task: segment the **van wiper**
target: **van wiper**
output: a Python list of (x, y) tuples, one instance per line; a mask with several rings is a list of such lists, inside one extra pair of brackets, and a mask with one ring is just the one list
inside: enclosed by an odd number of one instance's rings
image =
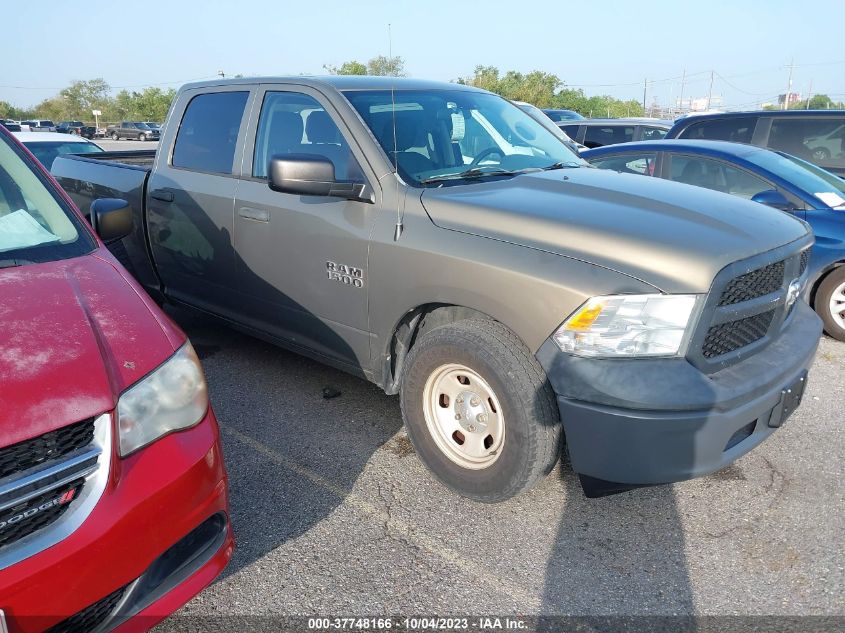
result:
[(446, 181), (466, 179), (473, 179), (490, 176), (511, 176), (518, 175), (525, 172), (521, 170), (515, 171), (496, 168), (490, 169), (491, 168), (474, 167), (461, 172), (444, 174), (427, 178), (420, 181), (423, 185)]
[(22, 266), (22, 265), (35, 263), (29, 260), (17, 259), (0, 259), (0, 269), (7, 268)]

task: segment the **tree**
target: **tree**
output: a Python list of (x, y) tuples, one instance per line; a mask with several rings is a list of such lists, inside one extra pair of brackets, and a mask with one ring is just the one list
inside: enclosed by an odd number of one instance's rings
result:
[(323, 68), (332, 75), (367, 75), (367, 65), (354, 60), (345, 62), (339, 67), (324, 65)]
[(367, 74), (377, 76), (385, 76), (402, 77), (406, 76), (404, 68), (404, 61), (402, 57), (398, 56), (389, 57), (383, 56), (378, 56), (369, 60), (367, 64)]
[(90, 80), (75, 80), (67, 87), (61, 90), (57, 98), (62, 102), (61, 108), (63, 117), (76, 120), (88, 119), (92, 116), (91, 111), (95, 109), (103, 109), (110, 100), (109, 94), (111, 89), (108, 83), (102, 78)]

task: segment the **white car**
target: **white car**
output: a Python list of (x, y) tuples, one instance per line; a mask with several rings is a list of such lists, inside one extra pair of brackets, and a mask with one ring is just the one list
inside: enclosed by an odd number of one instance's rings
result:
[(78, 154), (99, 153), (105, 151), (98, 145), (81, 137), (55, 132), (40, 132), (23, 131), (12, 133), (49, 171), (55, 158), (63, 154)]

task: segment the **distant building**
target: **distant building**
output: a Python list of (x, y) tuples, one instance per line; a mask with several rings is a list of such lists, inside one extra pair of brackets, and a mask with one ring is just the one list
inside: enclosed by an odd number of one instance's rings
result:
[(778, 97), (778, 104), (783, 106), (786, 102), (787, 106), (792, 105), (801, 101), (801, 94), (796, 92), (790, 92), (785, 94), (780, 94)]

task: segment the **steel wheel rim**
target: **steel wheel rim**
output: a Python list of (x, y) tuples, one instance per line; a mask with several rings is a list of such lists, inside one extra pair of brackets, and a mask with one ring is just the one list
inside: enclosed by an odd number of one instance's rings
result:
[(453, 363), (439, 367), (431, 373), (425, 385), (423, 395), (424, 415), (429, 433), (442, 453), (454, 463), (464, 468), (478, 470), (490, 467), (500, 456), (505, 438), (505, 423), (501, 405), (493, 389), (477, 372), (461, 364)]
[(844, 282), (835, 288), (831, 295), (829, 303), (829, 312), (832, 318), (837, 325), (845, 330), (845, 282)]

